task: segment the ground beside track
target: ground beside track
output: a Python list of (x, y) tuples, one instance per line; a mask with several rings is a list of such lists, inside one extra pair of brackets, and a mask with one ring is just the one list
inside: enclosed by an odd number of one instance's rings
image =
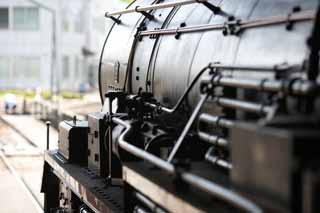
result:
[(11, 213), (29, 212), (27, 213), (39, 212), (39, 208), (43, 207), (43, 196), (40, 192), (43, 164), (43, 157), (41, 149), (31, 144), (14, 130), (4, 123), (0, 121), (0, 151), (2, 156), (0, 160), (0, 212)]
[(0, 194), (1, 192), (0, 198), (1, 212), (10, 213), (27, 212), (29, 213), (38, 212), (37, 209), (33, 203), (32, 203), (30, 198), (13, 175), (6, 166), (4, 162), (0, 159)]

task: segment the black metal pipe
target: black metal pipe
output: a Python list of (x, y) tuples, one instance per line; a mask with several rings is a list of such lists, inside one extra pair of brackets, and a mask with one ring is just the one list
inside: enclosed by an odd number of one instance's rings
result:
[(177, 111), (177, 109), (181, 106), (183, 102), (189, 94), (191, 90), (192, 90), (196, 83), (203, 74), (203, 73), (209, 69), (209, 64), (208, 66), (204, 67), (196, 76), (192, 81), (190, 85), (188, 86), (184, 92), (184, 93), (180, 98), (177, 103), (173, 108), (169, 108), (161, 106), (156, 104), (150, 103), (146, 103), (147, 106), (160, 110), (167, 113), (171, 114)]
[[(189, 172), (181, 172), (181, 176), (182, 180), (189, 184), (190, 184), (199, 189), (230, 204), (247, 212), (262, 212), (261, 208), (249, 200), (238, 194), (230, 190), (223, 187), (203, 178), (193, 174)], [(145, 160), (163, 170), (171, 174), (175, 174), (175, 169), (173, 165), (139, 148), (128, 143), (125, 139), (132, 129), (130, 124), (118, 118), (112, 118), (113, 122), (124, 127), (125, 127), (125, 131), (121, 134), (118, 140), (119, 146), (123, 149), (140, 158)]]

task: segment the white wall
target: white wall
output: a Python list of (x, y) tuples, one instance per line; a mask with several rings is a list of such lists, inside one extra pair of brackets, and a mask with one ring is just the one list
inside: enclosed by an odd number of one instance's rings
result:
[[(12, 30), (12, 11), (14, 6), (35, 6), (26, 0), (0, 0), (0, 7), (9, 7), (9, 17), (10, 24), (9, 30), (0, 30), (0, 57), (5, 57), (9, 59), (10, 69), (8, 72), (12, 72), (13, 67), (13, 63), (16, 57), (39, 57), (40, 59), (41, 73), (38, 81), (27, 81), (23, 78), (19, 79), (12, 75), (10, 79), (0, 79), (0, 88), (34, 88), (39, 86), (45, 89), (50, 89), (50, 78), (52, 59), (52, 14), (44, 9), (39, 9), (40, 27), (39, 31), (22, 31)], [(68, 32), (66, 33), (61, 31), (58, 36), (60, 61), (63, 55), (67, 55), (71, 58), (70, 63), (71, 73), (74, 73), (75, 65), (74, 65), (76, 56), (83, 62), (82, 49), (86, 42), (86, 33)], [(80, 16), (82, 18), (86, 18), (78, 11), (82, 12), (84, 2), (88, 2), (90, 0), (72, 0), (64, 1), (55, 0), (56, 4), (52, 4), (53, 0), (47, 1), (41, 0), (38, 2), (45, 4), (50, 1), (51, 6), (54, 5), (61, 9), (63, 8), (67, 8), (67, 14), (74, 17)], [(65, 87), (61, 89), (78, 89), (80, 84), (83, 79), (75, 79), (78, 77), (73, 74), (70, 75), (72, 79), (63, 79), (63, 71), (60, 67), (61, 86)], [(58, 23), (58, 27), (61, 28), (61, 23)]]

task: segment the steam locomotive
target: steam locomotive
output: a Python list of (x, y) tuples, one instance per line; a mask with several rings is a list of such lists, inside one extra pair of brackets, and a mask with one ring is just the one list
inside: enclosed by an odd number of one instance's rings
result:
[(315, 0), (136, 0), (123, 10), (107, 12), (105, 16), (114, 22), (108, 34), (103, 47), (99, 69), (99, 86), (102, 104), (101, 111), (89, 114), (87, 121), (74, 120), (61, 122), (59, 128), (59, 149), (46, 151), (45, 158), (42, 191), (45, 195), (45, 212), (158, 212), (320, 212), (320, 175), (319, 76), (320, 20), (319, 2)]

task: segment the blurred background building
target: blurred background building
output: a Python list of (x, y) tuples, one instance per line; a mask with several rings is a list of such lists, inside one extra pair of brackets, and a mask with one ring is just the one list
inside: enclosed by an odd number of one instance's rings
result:
[(103, 16), (107, 9), (114, 9), (124, 7), (127, 1), (115, 0), (30, 0), (0, 0), (0, 89), (30, 89), (41, 88), (44, 90), (69, 90), (73, 91), (86, 90), (97, 86), (97, 71), (99, 55), (108, 27), (112, 23)]

